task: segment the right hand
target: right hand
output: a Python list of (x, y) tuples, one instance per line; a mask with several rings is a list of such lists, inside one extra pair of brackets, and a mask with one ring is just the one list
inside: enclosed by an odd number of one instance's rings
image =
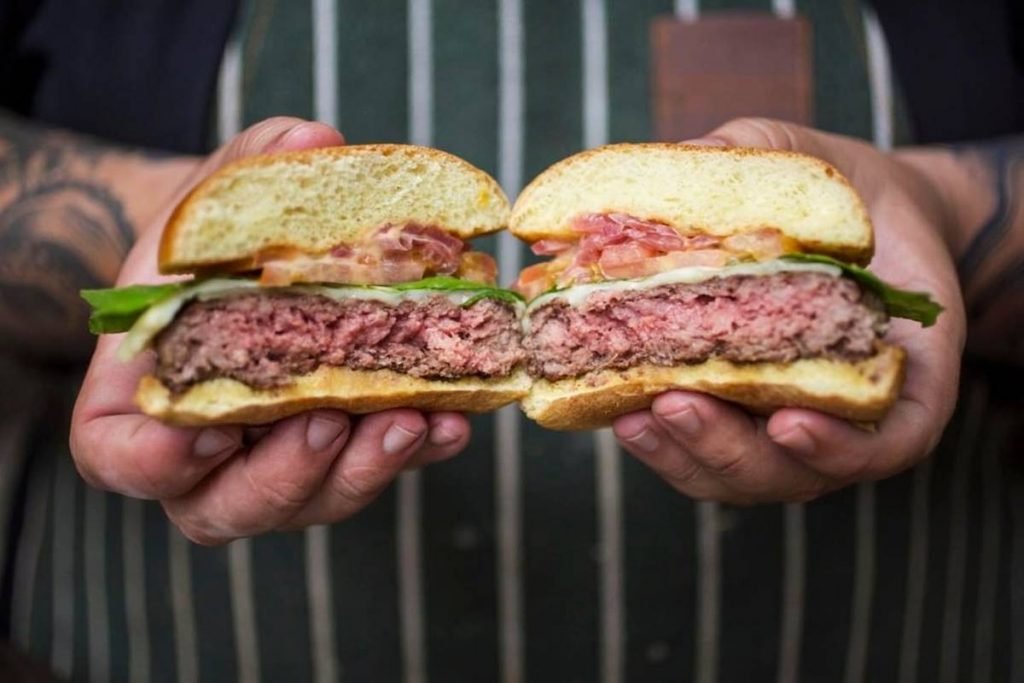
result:
[(765, 421), (717, 398), (694, 392), (669, 392), (656, 398), (651, 409), (620, 417), (613, 428), (624, 448), (682, 493), (694, 498), (739, 504), (810, 500), (853, 483), (883, 479), (916, 465), (934, 449), (955, 407), (961, 354), (966, 337), (966, 321), (959, 285), (948, 242), (950, 214), (937, 188), (913, 168), (863, 142), (786, 123), (762, 119), (738, 119), (723, 126), (695, 144), (753, 147), (803, 152), (830, 162), (847, 177), (864, 201), (874, 224), (877, 249), (870, 268), (885, 280), (903, 288), (931, 293), (946, 309), (933, 327), (926, 329), (908, 320), (893, 319), (886, 341), (907, 349), (906, 377), (896, 403), (871, 432), (835, 417), (810, 410), (783, 407)]
[[(235, 425), (201, 428), (172, 427), (140, 413), (132, 399), (140, 378), (153, 370), (153, 354), (144, 354), (127, 364), (116, 358), (120, 334), (100, 337), (75, 406), (69, 443), (78, 470), (89, 484), (134, 497), (159, 500), (171, 521), (191, 540), (208, 546), (273, 530), (291, 529), (343, 520), (358, 512), (382, 492), (401, 471), (450, 458), (463, 449), (470, 438), (467, 419), (459, 413), (424, 414), (413, 410), (390, 410), (356, 418), (336, 410), (318, 410), (285, 419), (261, 429)], [(118, 285), (161, 282), (155, 257), (163, 225), (177, 201), (203, 178), (230, 161), (256, 154), (345, 144), (342, 135), (327, 125), (290, 118), (273, 118), (252, 126), (207, 158), (156, 221), (143, 232), (127, 258), (118, 277)]]

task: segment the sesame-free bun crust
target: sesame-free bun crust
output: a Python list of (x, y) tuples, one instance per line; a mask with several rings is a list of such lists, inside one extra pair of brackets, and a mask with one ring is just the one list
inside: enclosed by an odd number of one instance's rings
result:
[(570, 229), (574, 219), (585, 214), (620, 213), (667, 224), (683, 234), (703, 232), (720, 237), (766, 227), (776, 228), (802, 245), (804, 251), (825, 254), (863, 265), (870, 261), (873, 251), (873, 229), (863, 203), (847, 180), (834, 168), (820, 159), (792, 152), (746, 148), (710, 147), (665, 143), (607, 145), (571, 156), (546, 169), (525, 188), (513, 206), (509, 230), (528, 243), (547, 238), (571, 240), (579, 236)]
[(818, 359), (804, 359), (789, 363), (758, 363), (740, 364), (722, 360), (711, 360), (699, 364), (670, 367), (645, 365), (622, 371), (600, 371), (577, 378), (557, 381), (535, 380), (530, 393), (520, 404), (527, 415), (545, 428), (557, 430), (587, 430), (608, 426), (618, 416), (649, 407), (657, 395), (675, 389), (703, 392), (741, 405), (754, 413), (768, 414), (781, 407), (808, 408), (858, 422), (879, 421), (897, 397), (902, 384), (905, 352), (900, 348), (880, 344), (876, 356), (856, 363)]
[(324, 366), (312, 373), (296, 377), (292, 383), (284, 387), (266, 390), (256, 389), (230, 379), (209, 380), (196, 385), (176, 396), (153, 375), (142, 378), (136, 394), (136, 402), (144, 413), (169, 423), (186, 426), (225, 424), (265, 424), (305, 411), (320, 408), (336, 408), (356, 415), (394, 408), (410, 408), (428, 411), (488, 412), (522, 398), (529, 390), (530, 378), (522, 371), (505, 378), (490, 379), (468, 378), (453, 380), (425, 380), (386, 370), (363, 371)]
[(256, 264), (260, 255), (283, 252), (320, 254), (342, 244), (360, 242), (381, 226), (411, 223), (439, 227), (464, 240), (506, 227), (510, 204), (493, 177), (456, 156), (435, 149), (408, 145), (379, 144), (323, 148), (251, 157), (227, 165), (199, 184), (177, 207), (164, 230), (159, 251), (159, 266), (162, 273), (187, 273), (215, 268), (242, 269)]

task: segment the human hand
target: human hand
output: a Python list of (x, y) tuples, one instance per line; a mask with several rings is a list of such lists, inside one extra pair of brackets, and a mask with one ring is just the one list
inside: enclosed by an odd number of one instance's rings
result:
[(961, 354), (965, 339), (965, 317), (956, 271), (950, 254), (951, 212), (934, 186), (917, 170), (861, 141), (764, 119), (746, 119), (729, 122), (696, 144), (745, 146), (800, 151), (826, 160), (846, 175), (865, 202), (875, 227), (876, 254), (870, 268), (895, 287), (928, 292), (946, 308), (935, 326), (923, 330), (917, 323), (894, 318), (885, 340), (907, 350), (906, 380), (896, 403), (873, 432), (836, 418), (804, 409), (780, 409), (765, 421), (711, 396), (687, 392), (669, 392), (656, 398), (650, 410), (623, 416), (614, 423), (614, 431), (623, 447), (681, 492), (694, 498), (736, 503), (809, 500), (854, 482), (886, 478), (916, 464), (934, 448), (955, 406)]
[[(159, 500), (171, 521), (193, 542), (211, 545), (272, 530), (291, 529), (346, 519), (370, 503), (401, 471), (452, 457), (466, 445), (470, 433), (466, 418), (458, 413), (423, 414), (412, 410), (391, 410), (356, 418), (335, 410), (319, 410), (291, 417), (265, 427), (220, 426), (199, 429), (169, 426), (140, 413), (132, 400), (140, 378), (152, 370), (152, 354), (144, 354), (125, 364), (115, 357), (120, 335), (100, 337), (76, 404), (71, 426), (70, 447), (79, 471), (90, 484), (134, 497)], [(271, 118), (248, 129), (199, 164), (194, 174), (154, 224), (146, 228), (124, 262), (117, 285), (159, 282), (156, 254), (162, 228), (174, 205), (197, 182), (230, 161), (255, 154), (345, 144), (341, 134), (326, 125), (289, 118)]]

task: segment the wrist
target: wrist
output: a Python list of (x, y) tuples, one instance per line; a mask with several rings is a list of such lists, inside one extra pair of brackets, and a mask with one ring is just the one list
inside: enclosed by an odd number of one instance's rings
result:
[(131, 152), (108, 154), (96, 167), (96, 182), (108, 188), (119, 201), (128, 220), (134, 231), (136, 238), (159, 219), (186, 183), (193, 177), (201, 162), (200, 157), (182, 156), (172, 156), (160, 157)]

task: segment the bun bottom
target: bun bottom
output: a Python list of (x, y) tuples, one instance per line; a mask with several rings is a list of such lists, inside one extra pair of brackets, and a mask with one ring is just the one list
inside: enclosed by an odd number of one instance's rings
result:
[(272, 389), (256, 389), (231, 379), (218, 379), (201, 382), (178, 395), (174, 394), (154, 376), (146, 376), (140, 382), (135, 399), (142, 411), (165, 422), (185, 426), (197, 426), (221, 424), (264, 424), (305, 411), (318, 408), (333, 408), (360, 414), (401, 407), (432, 411), (487, 412), (516, 401), (526, 395), (532, 381), (522, 370), (508, 377), (491, 379), (469, 378), (454, 380), (426, 380), (386, 370), (364, 371), (325, 366), (312, 373), (296, 377), (290, 385)]
[(597, 371), (577, 378), (555, 381), (535, 380), (529, 395), (521, 401), (525, 413), (540, 425), (553, 430), (588, 430), (607, 426), (618, 416), (649, 407), (657, 395), (673, 389), (691, 390), (706, 393), (739, 404), (756, 413), (769, 414), (780, 407), (796, 407), (812, 409), (854, 421), (871, 422), (879, 420), (896, 400), (903, 381), (905, 353), (902, 348), (879, 344), (876, 356), (858, 362), (806, 359), (785, 363), (735, 363), (723, 360), (710, 360), (699, 364), (667, 367), (646, 364), (623, 371)]

